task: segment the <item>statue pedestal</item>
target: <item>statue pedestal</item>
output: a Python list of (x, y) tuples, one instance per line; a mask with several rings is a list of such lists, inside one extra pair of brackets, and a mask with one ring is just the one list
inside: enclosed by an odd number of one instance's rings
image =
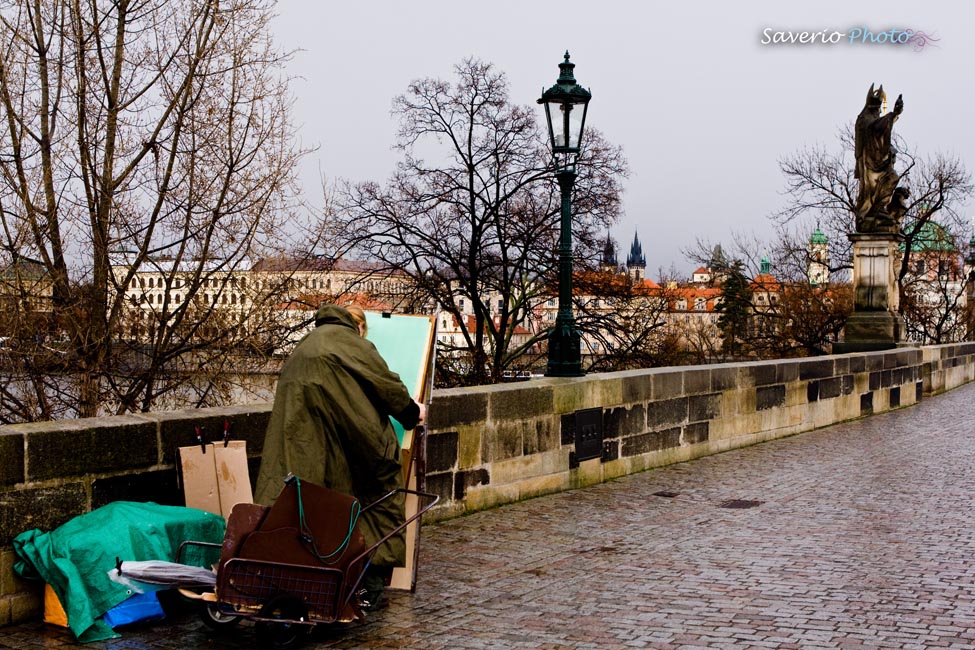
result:
[(892, 349), (903, 339), (904, 323), (899, 313), (899, 295), (896, 279), (896, 269), (900, 259), (899, 243), (904, 239), (898, 233), (856, 233), (848, 236), (853, 244), (853, 259), (854, 311), (846, 322), (843, 341), (833, 345), (833, 353), (840, 353)]

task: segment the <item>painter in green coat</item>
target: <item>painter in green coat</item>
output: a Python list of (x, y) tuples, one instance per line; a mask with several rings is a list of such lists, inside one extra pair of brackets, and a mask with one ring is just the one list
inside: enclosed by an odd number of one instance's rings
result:
[[(316, 328), (300, 341), (285, 363), (278, 379), (272, 414), (267, 430), (255, 498), (258, 503), (269, 505), (276, 499), (288, 474), (357, 497), (364, 506), (403, 485), (399, 443), (389, 418), (394, 416), (407, 430), (415, 427), (421, 418), (421, 408), (414, 402), (399, 376), (390, 370), (372, 343), (365, 338), (364, 316), (359, 324), (349, 310), (335, 305), (323, 305), (316, 315)], [(405, 520), (404, 499), (401, 495), (365, 512), (359, 522), (369, 546)], [(374, 567), (402, 566), (405, 559), (405, 541), (402, 533), (381, 546), (372, 560)]]

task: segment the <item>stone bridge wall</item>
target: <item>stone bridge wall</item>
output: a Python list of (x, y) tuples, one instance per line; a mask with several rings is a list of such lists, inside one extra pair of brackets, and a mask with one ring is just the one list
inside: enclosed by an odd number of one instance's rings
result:
[[(654, 369), (590, 375), (573, 379), (541, 379), (505, 385), (435, 391), (431, 403), (426, 467), (427, 489), (440, 495), (442, 502), (427, 520), (440, 519), (548, 493), (588, 485), (654, 467), (687, 460), (905, 406), (975, 379), (975, 343), (791, 360)], [(14, 575), (11, 538), (32, 527), (48, 531), (75, 516), (115, 500), (145, 500), (181, 505), (182, 497), (174, 466), (176, 447), (193, 443), (198, 425), (208, 439), (217, 439), (228, 421), (234, 438), (247, 440), (254, 476), (271, 405), (259, 405), (89, 419), (63, 422), (0, 426), (0, 625), (36, 617), (40, 611), (40, 591)]]

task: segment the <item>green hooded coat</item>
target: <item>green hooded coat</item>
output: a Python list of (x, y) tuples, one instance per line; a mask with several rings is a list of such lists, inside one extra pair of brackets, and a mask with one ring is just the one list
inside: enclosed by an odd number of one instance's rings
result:
[[(288, 474), (356, 497), (365, 506), (404, 484), (398, 439), (388, 418), (395, 415), (407, 429), (416, 426), (418, 408), (398, 375), (390, 371), (373, 344), (359, 335), (356, 323), (346, 309), (327, 304), (318, 310), (315, 329), (301, 340), (285, 363), (279, 377), (271, 416), (266, 435), (255, 497), (258, 503), (269, 505), (276, 499)], [(368, 545), (372, 545), (405, 519), (404, 498), (400, 495), (364, 513), (359, 520)], [(405, 560), (404, 534), (400, 533), (381, 547), (372, 560), (375, 566), (400, 566)]]

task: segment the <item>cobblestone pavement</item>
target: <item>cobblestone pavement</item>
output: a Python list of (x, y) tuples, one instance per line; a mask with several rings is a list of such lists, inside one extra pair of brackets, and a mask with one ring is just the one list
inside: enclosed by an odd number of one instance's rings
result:
[[(975, 409), (975, 384), (905, 409), (626, 478), (597, 486), (541, 498), (425, 527), (418, 593), (392, 595), (390, 608), (372, 615), (366, 624), (342, 630), (315, 629), (307, 648), (975, 648)], [(36, 623), (0, 630), (0, 649), (85, 648), (92, 650), (254, 647), (253, 631), (248, 622), (219, 637), (186, 612), (167, 622), (128, 631), (118, 640), (78, 647), (66, 633)]]

